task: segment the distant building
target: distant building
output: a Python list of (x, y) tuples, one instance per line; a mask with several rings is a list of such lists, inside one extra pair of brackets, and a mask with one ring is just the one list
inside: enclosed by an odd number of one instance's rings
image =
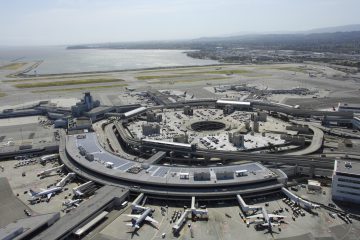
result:
[(90, 92), (85, 92), (84, 99), (83, 99), (74, 106), (71, 107), (72, 116), (74, 117), (78, 117), (83, 115), (84, 113), (89, 111), (94, 108), (100, 106), (100, 102), (97, 100), (93, 100), (92, 96), (91, 96)]
[(148, 122), (161, 122), (162, 120), (162, 115), (160, 114), (156, 114), (155, 112), (149, 111), (146, 113), (147, 121)]
[(173, 138), (173, 142), (186, 143), (188, 143), (188, 135), (186, 134), (180, 134), (182, 135), (178, 135), (174, 137)]
[(142, 127), (142, 131), (144, 136), (155, 135), (156, 135), (160, 134), (160, 125), (156, 124), (143, 124)]
[(68, 126), (68, 132), (79, 130), (83, 131), (84, 130), (91, 130), (92, 128), (92, 122), (90, 118), (86, 117), (78, 117), (80, 118), (73, 119), (69, 118), (67, 122)]
[(313, 180), (308, 180), (308, 190), (315, 191), (321, 191), (321, 183), (319, 181)]
[(223, 114), (226, 115), (232, 114), (235, 110), (233, 106), (234, 105), (225, 105), (223, 109)]
[(68, 124), (68, 123), (67, 119), (58, 119), (54, 121), (54, 127), (57, 128), (66, 128)]
[(239, 133), (234, 133), (232, 137), (232, 142), (234, 146), (239, 147), (244, 147), (244, 135), (243, 135)]
[(112, 106), (100, 106), (93, 108), (89, 111), (87, 111), (84, 115), (89, 117), (94, 122), (98, 120), (103, 119), (105, 118), (105, 114), (108, 113), (112, 113), (116, 112), (116, 107)]
[(258, 112), (258, 121), (265, 122), (267, 121), (267, 113), (263, 112)]
[(259, 132), (259, 123), (256, 118), (253, 122), (253, 127), (252, 131), (255, 132)]
[(193, 109), (189, 106), (185, 106), (183, 111), (184, 115), (192, 116), (193, 114)]
[(339, 103), (338, 106), (338, 111), (341, 112), (347, 112), (360, 113), (360, 104), (353, 104), (343, 103)]
[(332, 178), (332, 198), (335, 200), (350, 202), (356, 203), (360, 204), (360, 163), (341, 160), (335, 160), (333, 177)]

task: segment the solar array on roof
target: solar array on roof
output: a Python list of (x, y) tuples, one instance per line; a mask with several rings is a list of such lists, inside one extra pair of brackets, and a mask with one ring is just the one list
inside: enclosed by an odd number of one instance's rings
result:
[(124, 171), (125, 171), (135, 165), (135, 163), (129, 162), (127, 163), (126, 163), (123, 165), (117, 168), (118, 169)]
[(152, 174), (152, 176), (157, 177), (165, 177), (168, 172), (170, 169), (169, 167), (160, 167), (157, 171)]
[[(203, 168), (179, 167), (173, 166), (166, 166), (150, 165), (146, 172), (151, 174), (148, 176), (162, 178), (166, 177), (168, 173), (178, 173), (175, 175), (179, 176), (179, 173), (188, 173), (189, 175), (200, 174), (210, 174), (212, 170), (216, 174), (222, 172), (234, 172), (244, 170), (251, 172), (267, 170), (261, 164), (255, 163), (248, 163), (246, 164), (236, 165), (230, 166)], [(75, 141), (77, 146), (82, 145), (86, 150), (86, 151), (93, 154), (95, 158), (97, 158), (103, 162), (112, 162), (114, 165), (114, 170), (121, 171), (125, 171), (136, 165), (137, 163), (118, 156), (110, 153), (106, 151), (101, 147), (97, 141), (96, 134), (94, 133), (88, 133), (85, 138), (77, 138), (73, 136), (69, 138), (71, 138)]]

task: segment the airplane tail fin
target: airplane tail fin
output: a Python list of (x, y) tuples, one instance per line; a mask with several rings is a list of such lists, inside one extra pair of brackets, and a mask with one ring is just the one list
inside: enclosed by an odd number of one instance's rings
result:
[(30, 196), (34, 196), (38, 193), (36, 192), (31, 189), (29, 191)]

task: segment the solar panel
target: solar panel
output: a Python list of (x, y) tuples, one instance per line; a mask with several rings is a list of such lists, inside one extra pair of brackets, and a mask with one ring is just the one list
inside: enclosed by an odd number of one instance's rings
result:
[(135, 165), (135, 163), (129, 162), (117, 168), (118, 170), (125, 171), (131, 167)]
[(157, 177), (165, 177), (168, 172), (170, 168), (166, 167), (160, 167), (159, 169), (152, 174), (152, 176)]

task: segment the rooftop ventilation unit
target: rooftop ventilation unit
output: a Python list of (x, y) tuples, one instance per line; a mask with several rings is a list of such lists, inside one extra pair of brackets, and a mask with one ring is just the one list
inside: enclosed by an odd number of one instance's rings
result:
[(351, 162), (345, 162), (345, 167), (348, 168), (352, 168), (352, 166)]

